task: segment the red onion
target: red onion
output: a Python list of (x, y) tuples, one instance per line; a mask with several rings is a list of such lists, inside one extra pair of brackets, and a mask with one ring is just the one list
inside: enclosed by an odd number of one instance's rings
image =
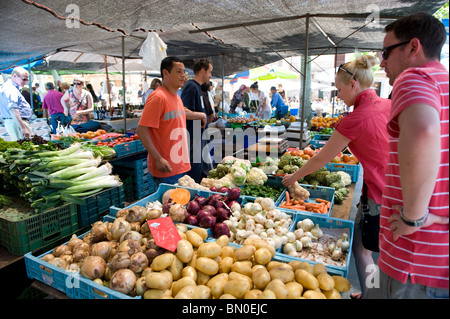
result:
[(197, 217), (193, 215), (189, 215), (186, 217), (184, 222), (190, 225), (196, 225), (198, 224)]
[(194, 200), (188, 203), (186, 207), (189, 214), (196, 215), (199, 211), (201, 208), (198, 202)]
[(206, 228), (210, 228), (214, 227), (214, 226), (216, 222), (216, 217), (209, 215), (210, 216), (206, 216), (200, 220), (199, 225), (201, 227)]
[(222, 193), (227, 193), (229, 190), (229, 188), (225, 186), (223, 186), (219, 188), (217, 192)]
[(230, 189), (228, 193), (228, 197), (230, 200), (234, 200), (238, 199), (241, 194), (241, 189), (237, 187)]
[(202, 207), (202, 210), (208, 211), (212, 216), (216, 216), (216, 208), (214, 206), (210, 205), (206, 205)]
[(212, 186), (212, 188), (211, 186), (209, 190), (214, 192), (218, 192), (218, 188), (214, 186)]
[(217, 238), (218, 238), (223, 235), (230, 237), (230, 234), (228, 226), (225, 224), (220, 222), (215, 224), (213, 229), (214, 237)]
[(224, 208), (218, 208), (217, 211), (217, 218), (220, 220), (227, 220), (231, 216), (231, 212)]
[(207, 201), (207, 199), (205, 197), (199, 196), (195, 198), (195, 201), (201, 206), (205, 205)]
[(203, 210), (200, 210), (196, 216), (198, 222), (200, 222), (204, 217), (208, 216), (212, 216), (210, 212), (202, 209)]

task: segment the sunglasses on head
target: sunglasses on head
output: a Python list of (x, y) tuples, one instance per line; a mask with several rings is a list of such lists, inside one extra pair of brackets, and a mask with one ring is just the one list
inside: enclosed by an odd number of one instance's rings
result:
[(339, 67), (339, 69), (345, 72), (350, 75), (356, 80), (356, 78), (354, 74), (348, 70), (343, 67), (344, 64), (341, 64)]
[(389, 59), (388, 58), (393, 49), (395, 49), (395, 48), (409, 43), (410, 41), (411, 40), (402, 42), (386, 47), (382, 49), (381, 53), (383, 60)]

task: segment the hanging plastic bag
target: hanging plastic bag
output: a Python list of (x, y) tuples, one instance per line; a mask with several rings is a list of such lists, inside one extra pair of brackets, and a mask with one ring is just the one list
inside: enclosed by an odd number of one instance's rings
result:
[(160, 38), (157, 33), (153, 32), (149, 32), (146, 39), (142, 45), (139, 54), (143, 59), (142, 64), (152, 70), (159, 70), (161, 61), (167, 56), (167, 46)]

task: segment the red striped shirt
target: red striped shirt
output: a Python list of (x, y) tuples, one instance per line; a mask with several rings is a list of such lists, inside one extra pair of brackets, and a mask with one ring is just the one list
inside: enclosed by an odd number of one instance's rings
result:
[(435, 108), (440, 113), (441, 133), (441, 162), (434, 190), (428, 207), (431, 214), (449, 217), (449, 74), (443, 65), (438, 62), (431, 62), (416, 68), (410, 68), (403, 72), (396, 80), (393, 87), (391, 116), (387, 127), (390, 138), (389, 147), (389, 159), (386, 174), (386, 185), (383, 194), (380, 223), (380, 255), (378, 263), (380, 268), (390, 276), (405, 283), (410, 275), (411, 282), (433, 287), (449, 289), (449, 225), (441, 225), (435, 224), (426, 228), (422, 228), (413, 234), (406, 236), (401, 236), (395, 243), (392, 239), (392, 234), (389, 228), (388, 218), (396, 211), (391, 210), (392, 205), (403, 203), (401, 190), (397, 148), (399, 133), (398, 115), (405, 109), (414, 104), (426, 104)]

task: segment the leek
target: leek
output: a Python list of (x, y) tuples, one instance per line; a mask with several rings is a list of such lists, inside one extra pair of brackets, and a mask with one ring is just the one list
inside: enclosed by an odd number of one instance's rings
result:
[(110, 163), (107, 163), (97, 168), (95, 171), (88, 173), (82, 175), (73, 179), (73, 181), (81, 181), (90, 179), (96, 177), (100, 176), (107, 175), (111, 174), (112, 170), (112, 167)]

